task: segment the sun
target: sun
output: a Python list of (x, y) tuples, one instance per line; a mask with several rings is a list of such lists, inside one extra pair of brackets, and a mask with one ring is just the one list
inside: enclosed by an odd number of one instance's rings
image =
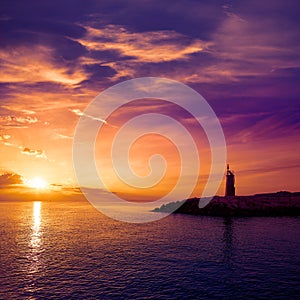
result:
[(34, 177), (34, 178), (27, 180), (26, 184), (27, 184), (28, 187), (38, 189), (46, 189), (49, 185), (43, 178), (39, 177)]

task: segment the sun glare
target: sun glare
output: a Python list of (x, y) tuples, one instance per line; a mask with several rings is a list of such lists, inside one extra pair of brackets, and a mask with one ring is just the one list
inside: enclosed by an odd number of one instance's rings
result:
[(28, 186), (32, 188), (39, 189), (44, 189), (48, 187), (48, 183), (42, 178), (38, 177), (34, 177), (34, 178), (28, 180), (27, 182), (27, 186)]

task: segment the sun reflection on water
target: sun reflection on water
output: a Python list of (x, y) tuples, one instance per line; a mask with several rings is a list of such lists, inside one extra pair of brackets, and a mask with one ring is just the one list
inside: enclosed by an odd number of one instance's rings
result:
[(41, 234), (40, 230), (41, 220), (41, 203), (40, 201), (36, 201), (34, 202), (33, 203), (33, 221), (32, 230), (31, 241), (31, 245), (34, 250), (38, 250), (40, 248), (41, 244)]
[[(27, 256), (26, 254), (27, 263), (25, 271), (27, 279), (26, 280), (26, 284), (24, 287), (25, 292), (34, 295), (37, 290), (37, 286), (38, 278), (43, 275), (44, 265), (42, 257), (42, 254), (44, 251), (42, 235), (43, 235), (42, 226), (42, 210), (41, 212), (42, 205), (42, 201), (34, 201), (31, 212), (31, 218), (30, 236), (28, 241)], [(30, 297), (27, 299), (37, 299), (34, 297)]]
[[(41, 254), (43, 251), (42, 241), (42, 237), (41, 222), (42, 222), (41, 207), (42, 206), (41, 201), (33, 201), (32, 215), (31, 236), (29, 243), (29, 251), (27, 257), (29, 262), (28, 275), (32, 281), (33, 277), (31, 276), (36, 276), (36, 274), (40, 273), (43, 267), (41, 260)], [(30, 285), (27, 287), (27, 291), (32, 292), (34, 291), (34, 286)]]

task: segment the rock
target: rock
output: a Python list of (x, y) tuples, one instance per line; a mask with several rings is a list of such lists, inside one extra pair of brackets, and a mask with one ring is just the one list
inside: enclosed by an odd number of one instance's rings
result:
[(197, 215), (220, 216), (300, 216), (300, 192), (294, 193), (283, 191), (275, 193), (259, 194), (248, 196), (229, 196), (225, 197), (215, 196), (205, 208), (199, 208), (199, 198), (193, 198), (182, 201), (173, 202), (163, 205), (159, 208), (156, 208), (152, 211), (159, 212), (170, 212)]

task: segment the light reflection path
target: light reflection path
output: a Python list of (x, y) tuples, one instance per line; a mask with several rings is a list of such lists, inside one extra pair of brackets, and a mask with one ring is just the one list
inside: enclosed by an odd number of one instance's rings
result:
[[(41, 259), (41, 253), (44, 251), (42, 243), (42, 232), (41, 228), (42, 220), (41, 208), (42, 204), (41, 201), (34, 201), (32, 209), (32, 218), (31, 229), (29, 238), (28, 243), (28, 252), (26, 257), (27, 259), (28, 265), (25, 271), (27, 276), (26, 284), (24, 288), (26, 294), (34, 296), (37, 289), (37, 284), (41, 275), (43, 274), (44, 265)], [(28, 299), (37, 299), (34, 297), (29, 297)]]
[[(42, 239), (41, 222), (42, 224), (41, 205), (42, 207), (41, 201), (33, 201), (32, 216), (31, 234), (29, 242), (29, 252), (27, 256), (29, 263), (28, 273), (30, 280), (34, 280), (35, 276), (40, 273), (43, 266), (41, 262), (41, 257), (40, 255), (43, 251), (42, 243)], [(31, 283), (27, 288), (29, 292), (34, 292), (34, 283)]]
[(41, 233), (40, 229), (41, 221), (41, 202), (39, 201), (34, 201), (33, 204), (33, 221), (32, 230), (31, 241), (30, 243), (33, 251), (38, 251), (41, 245)]

